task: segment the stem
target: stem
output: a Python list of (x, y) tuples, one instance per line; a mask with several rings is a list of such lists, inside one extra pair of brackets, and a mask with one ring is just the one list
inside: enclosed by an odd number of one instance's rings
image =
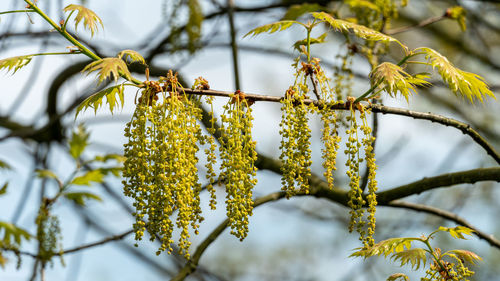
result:
[(432, 255), (436, 262), (441, 268), (443, 271), (447, 272), (447, 270), (441, 262), (439, 258), (440, 257), (437, 257), (432, 247), (429, 242), (429, 237), (425, 240), (421, 241), (425, 243), (429, 250), (428, 252)]
[[(79, 49), (81, 53), (82, 53), (94, 60), (100, 60), (101, 58), (87, 48), (81, 43), (67, 32), (65, 29), (65, 23), (62, 28), (56, 23), (42, 11), (29, 0), (24, 0), (33, 10), (43, 18), (51, 25), (53, 26), (56, 31), (57, 31), (64, 37)], [(126, 79), (137, 85), (141, 84), (143, 82), (135, 78), (131, 77), (131, 79)], [(121, 72), (120, 71), (120, 75), (125, 78)]]
[(310, 36), (311, 30), (312, 30), (310, 26), (308, 28), (307, 26), (307, 31), (306, 46), (307, 50), (306, 48), (307, 56), (307, 63), (310, 63)]
[(65, 33), (66, 32), (66, 28), (67, 24), (68, 23), (70, 18), (75, 11), (76, 10), (72, 10), (66, 19), (62, 27), (62, 29)]
[(234, 4), (233, 0), (228, 0), (227, 2), (228, 16), (230, 28), (230, 34), (232, 54), (233, 66), (234, 76), (235, 90), (240, 90), (241, 88), (240, 82), (239, 67), (238, 52), (238, 48), (236, 40), (236, 31), (234, 21)]
[(64, 37), (73, 44), (78, 47), (81, 52), (94, 60), (98, 60), (101, 59), (100, 57), (91, 51), (82, 44), (67, 32), (64, 30), (56, 23), (35, 5), (29, 0), (24, 0), (31, 8), (51, 25), (57, 31)]
[(32, 9), (29, 9), (25, 10), (16, 10), (10, 11), (0, 12), (0, 15), (4, 14), (17, 13), (34, 12), (36, 11)]

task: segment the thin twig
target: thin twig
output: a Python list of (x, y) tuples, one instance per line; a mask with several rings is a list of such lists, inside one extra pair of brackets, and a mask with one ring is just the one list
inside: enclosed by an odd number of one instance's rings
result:
[[(500, 155), (491, 144), (490, 144), (476, 131), (469, 125), (454, 119), (431, 113), (418, 112), (406, 109), (390, 107), (377, 104), (370, 104), (365, 107), (371, 109), (373, 113), (391, 114), (411, 117), (415, 119), (422, 119), (448, 126), (453, 127), (461, 131), (465, 134), (469, 136), (478, 144), (500, 165)], [(181, 89), (187, 94), (204, 95), (226, 97), (231, 97), (235, 93), (226, 91), (206, 90), (195, 90), (187, 88)], [(284, 97), (263, 95), (257, 94), (245, 93), (246, 97), (255, 101), (280, 102)], [(331, 109), (340, 110), (349, 110), (349, 107), (347, 103), (340, 103), (330, 106)], [(312, 103), (319, 106), (318, 101), (307, 99), (303, 101), (307, 105)]]
[(231, 43), (232, 57), (234, 76), (235, 90), (240, 90), (241, 88), (239, 69), (238, 50), (238, 48), (236, 40), (236, 32), (234, 20), (234, 1), (232, 0), (227, 0), (227, 5), (228, 17), (230, 29), (230, 37)]
[(54, 253), (54, 256), (60, 256), (66, 254), (78, 252), (85, 249), (91, 248), (105, 244), (112, 241), (120, 240), (133, 233), (135, 231), (133, 230), (129, 230), (121, 234), (111, 236), (99, 241), (83, 245), (73, 248), (66, 250), (64, 250), (58, 253)]
[(474, 230), (477, 237), (486, 241), (491, 245), (495, 247), (500, 249), (500, 241), (492, 236), (494, 235), (489, 235), (483, 232), (472, 225), (463, 218), (451, 212), (426, 205), (407, 202), (396, 200), (386, 205), (390, 207), (403, 208), (431, 214), (453, 221), (460, 225), (467, 227)]
[[(425, 188), (427, 184), (433, 185), (435, 181), (441, 183), (441, 187), (453, 185), (461, 183), (472, 183), (476, 180), (470, 180), (466, 175), (474, 174), (481, 179), (476, 181), (489, 180), (493, 180), (500, 181), (500, 167), (484, 169), (486, 173), (479, 173), (475, 170), (462, 172), (459, 173), (466, 176), (460, 177), (457, 172), (455, 176), (445, 175), (422, 180), (408, 185), (395, 188), (384, 193), (392, 192), (398, 194), (397, 199), (429, 190), (429, 188)], [(210, 244), (214, 242), (221, 233), (226, 229), (229, 224), (229, 219), (226, 219), (213, 230), (202, 242), (197, 248), (191, 259), (185, 265), (177, 275), (171, 280), (176, 281), (184, 280), (190, 274), (195, 271), (201, 257)], [(338, 190), (329, 189), (327, 183), (316, 177), (310, 177), (311, 188), (309, 194), (301, 193), (296, 194), (296, 196), (311, 196), (328, 199), (347, 207), (348, 197), (347, 192)], [(484, 239), (491, 245), (500, 249), (500, 243), (492, 237), (481, 232), (461, 218), (452, 213), (421, 205), (418, 211), (427, 212), (456, 222), (475, 230), (478, 237)], [(392, 200), (391, 196), (379, 196), (382, 192), (377, 194), (377, 198), (380, 198), (379, 205), (395, 207), (412, 209), (409, 204), (404, 204), (398, 201)], [(255, 208), (266, 203), (278, 200), (284, 198), (286, 194), (285, 192), (276, 192), (255, 200), (254, 207)], [(406, 194), (400, 191), (413, 185), (422, 188), (421, 192), (411, 188), (412, 194)]]
[(392, 35), (405, 32), (413, 29), (416, 28), (424, 27), (431, 24), (442, 20), (447, 18), (445, 14), (438, 16), (429, 18), (422, 21), (416, 24), (399, 28), (394, 29), (386, 31), (385, 33), (389, 35)]

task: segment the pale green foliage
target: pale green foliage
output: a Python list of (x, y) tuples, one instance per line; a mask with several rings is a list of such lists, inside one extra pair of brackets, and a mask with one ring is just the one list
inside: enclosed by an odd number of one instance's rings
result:
[(84, 28), (90, 30), (92, 37), (98, 28), (98, 24), (100, 24), (103, 28), (103, 24), (101, 19), (91, 10), (80, 5), (71, 4), (64, 8), (65, 13), (66, 12), (70, 12), (77, 11), (77, 14), (74, 21), (75, 23), (75, 29), (76, 31), (78, 25), (82, 20), (83, 18), (83, 24)]
[(395, 261), (400, 261), (400, 265), (401, 267), (410, 262), (413, 270), (418, 270), (420, 267), (421, 263), (422, 263), (424, 267), (426, 263), (426, 252), (424, 249), (420, 248), (416, 248), (414, 249), (410, 249), (395, 253), (390, 257)]
[(1, 160), (0, 161), (0, 169), (3, 169), (8, 170), (12, 169), (10, 165), (5, 162)]
[(380, 8), (377, 5), (370, 1), (364, 0), (344, 0), (344, 3), (348, 5), (352, 8), (365, 8), (378, 12), (380, 12)]
[(295, 23), (298, 24), (302, 25), (302, 23), (296, 21), (290, 20), (286, 20), (284, 21), (280, 21), (273, 23), (261, 26), (254, 29), (247, 33), (244, 37), (246, 37), (250, 35), (254, 36), (258, 35), (262, 33), (270, 33), (270, 34), (274, 33), (278, 31), (283, 31), (287, 29)]
[(442, 226), (436, 231), (441, 232), (447, 232), (453, 237), (459, 239), (468, 239), (463, 235), (467, 235), (471, 236), (475, 231), (469, 228), (463, 226), (459, 226), (452, 228), (444, 227)]
[(383, 254), (386, 257), (393, 253), (397, 253), (407, 250), (411, 249), (412, 242), (419, 239), (417, 238), (391, 238), (377, 243), (371, 247), (367, 248), (357, 248), (360, 249), (349, 256), (352, 257), (362, 257), (367, 258), (373, 256), (379, 256)]
[(448, 84), (450, 88), (455, 94), (459, 92), (463, 96), (468, 98), (472, 104), (476, 98), (483, 103), (483, 96), (490, 96), (496, 98), (482, 77), (476, 74), (464, 71), (457, 68), (445, 57), (431, 48), (422, 47), (413, 51), (417, 52), (423, 52), (431, 65), (436, 69), (441, 76), (444, 82)]
[(70, 183), (70, 184), (75, 185), (84, 185), (89, 186), (93, 183), (99, 183), (103, 182), (104, 176), (103, 172), (99, 169), (95, 169), (97, 170), (93, 170), (89, 171), (82, 175), (74, 178)]
[(6, 194), (8, 185), (7, 181), (0, 189), (0, 195), (2, 195)]
[(87, 146), (88, 144), (89, 133), (86, 131), (84, 126), (83, 125), (79, 125), (76, 131), (73, 131), (72, 134), (71, 138), (69, 141), (69, 151), (71, 156), (76, 160), (78, 159)]
[(36, 173), (37, 177), (42, 178), (54, 179), (58, 181), (59, 181), (59, 179), (56, 174), (49, 170), (41, 169), (37, 170), (36, 169)]
[(89, 74), (95, 71), (99, 72), (98, 73), (98, 85), (108, 79), (116, 80), (122, 75), (125, 79), (130, 80), (132, 79), (129, 71), (126, 64), (122, 59), (115, 57), (108, 58), (104, 58), (93, 62), (87, 65), (81, 72), (87, 72)]
[(28, 55), (26, 56), (20, 56), (12, 57), (0, 60), (0, 70), (3, 69), (7, 69), (7, 73), (8, 72), (12, 71), (12, 74), (16, 73), (19, 69), (27, 65), (31, 60), (33, 56), (32, 55)]
[(295, 20), (304, 14), (324, 9), (322, 6), (316, 3), (304, 3), (302, 4), (295, 4), (290, 6), (290, 7), (285, 14), (281, 19), (282, 21), (285, 20)]
[(395, 273), (391, 275), (385, 280), (388, 281), (395, 281), (399, 280), (404, 281), (410, 281), (409, 277), (406, 275), (402, 273)]
[(89, 192), (66, 192), (68, 193), (64, 193), (64, 197), (69, 200), (72, 201), (78, 205), (83, 206), (85, 206), (86, 200), (91, 200), (102, 201), (102, 200), (99, 196)]
[[(327, 35), (327, 33), (325, 33), (320, 36), (316, 38), (310, 38), (309, 44), (311, 45), (316, 44), (320, 44), (325, 42), (325, 39)], [(302, 39), (304, 40), (299, 40), (293, 44), (295, 50), (300, 51), (300, 46), (306, 46), (307, 44), (307, 39)]]
[(460, 27), (462, 31), (465, 31), (466, 29), (466, 11), (463, 7), (459, 6), (454, 6), (449, 8), (448, 8), (446, 12), (446, 15), (448, 18), (456, 20)]
[(142, 55), (141, 55), (136, 51), (127, 49), (122, 51), (117, 54), (117, 57), (126, 61), (130, 60), (132, 62), (138, 62), (144, 65), (146, 64), (145, 60)]
[(473, 265), (476, 264), (476, 261), (481, 261), (482, 259), (481, 257), (474, 253), (470, 251), (464, 250), (452, 250), (447, 252), (446, 251), (445, 255), (449, 256), (456, 259), (456, 260), (461, 259), (466, 261)]
[(365, 26), (339, 19), (334, 19), (331, 15), (324, 12), (313, 12), (312, 16), (317, 19), (328, 23), (332, 27), (336, 30), (341, 32), (352, 33), (361, 38), (371, 41), (379, 41), (385, 43), (396, 42), (405, 50), (408, 48), (396, 39), (390, 36), (381, 33)]
[[(3, 232), (3, 238), (0, 239), (0, 267), (4, 268), (5, 264), (9, 260), (3, 256), (3, 250), (10, 250), (16, 252), (18, 251), (23, 239), (27, 241), (31, 239), (32, 235), (31, 235), (25, 230), (16, 226), (16, 225), (9, 223), (0, 221), (0, 236)], [(0, 192), (4, 189), (3, 187)]]
[(90, 96), (86, 99), (78, 106), (76, 110), (75, 119), (82, 110), (85, 110), (90, 107), (94, 109), (95, 113), (97, 112), (98, 108), (102, 106), (102, 99), (106, 96), (106, 102), (109, 106), (111, 113), (113, 113), (115, 106), (120, 105), (123, 107), (124, 101), (123, 84), (119, 84), (121, 85), (114, 86), (103, 90)]
[(93, 157), (95, 158), (91, 161), (93, 162), (106, 162), (110, 160), (114, 160), (119, 163), (123, 163), (125, 160), (127, 158), (122, 155), (116, 154), (107, 154), (103, 156), (98, 155), (98, 156)]
[(423, 79), (430, 77), (425, 74), (418, 74), (414, 76), (407, 73), (399, 66), (395, 64), (387, 62), (384, 62), (375, 67), (370, 74), (371, 83), (374, 85), (379, 84), (379, 86), (385, 90), (391, 97), (395, 97), (398, 92), (408, 101), (411, 92), (416, 92), (415, 86), (416, 87), (432, 85)]
[[(390, 255), (390, 259), (400, 263), (400, 267), (410, 263), (413, 270), (418, 270), (421, 265), (425, 266), (427, 262), (427, 253), (431, 259), (430, 266), (426, 271), (426, 276), (420, 280), (432, 280), (425, 277), (432, 276), (437, 276), (434, 274), (445, 274), (451, 278), (445, 280), (469, 280), (464, 278), (472, 276), (475, 273), (464, 265), (464, 260), (474, 265), (476, 261), (482, 260), (479, 256), (472, 252), (464, 250), (453, 250), (442, 253), (440, 248), (433, 248), (429, 243), (435, 234), (442, 232), (447, 232), (455, 238), (460, 239), (465, 239), (464, 235), (472, 235), (473, 230), (462, 226), (452, 228), (442, 227), (427, 236), (422, 236), (418, 238), (393, 238), (382, 241), (370, 247), (359, 248), (351, 256), (367, 258), (373, 256), (379, 256), (383, 254), (386, 257)], [(387, 280), (409, 280), (407, 276), (401, 273), (397, 273), (390, 276)], [(419, 242), (425, 245), (423, 248), (411, 248), (413, 241)], [(445, 260), (445, 256), (454, 259), (457, 263), (451, 263)]]
[(25, 230), (16, 226), (13, 224), (5, 222), (0, 222), (0, 234), (3, 233), (3, 237), (1, 241), (1, 242), (8, 243), (14, 242), (18, 245), (20, 245), (21, 244), (23, 239), (27, 241), (29, 241), (32, 236)]

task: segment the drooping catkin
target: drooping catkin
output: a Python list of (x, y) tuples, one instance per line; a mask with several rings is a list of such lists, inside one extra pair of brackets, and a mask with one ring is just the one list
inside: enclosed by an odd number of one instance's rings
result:
[(224, 112), (221, 117), (222, 121), (221, 132), (221, 140), (220, 153), (222, 161), (220, 178), (224, 178), (227, 193), (226, 200), (227, 215), (229, 219), (229, 225), (231, 229), (231, 233), (242, 240), (247, 236), (248, 232), (249, 216), (251, 216), (253, 211), (253, 205), (252, 192), (253, 188), (257, 182), (256, 175), (257, 169), (254, 164), (257, 159), (257, 154), (255, 150), (256, 142), (252, 140), (252, 111), (248, 101), (242, 92), (237, 92), (232, 98), (224, 107)]

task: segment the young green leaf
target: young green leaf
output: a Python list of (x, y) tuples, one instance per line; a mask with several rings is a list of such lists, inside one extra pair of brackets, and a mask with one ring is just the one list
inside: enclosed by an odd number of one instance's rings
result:
[(323, 12), (313, 12), (312, 14), (314, 18), (328, 23), (332, 27), (336, 30), (348, 33), (352, 33), (361, 38), (371, 41), (379, 41), (385, 43), (395, 42), (399, 44), (406, 52), (408, 48), (398, 40), (394, 38), (362, 25), (357, 24), (343, 20), (333, 18), (330, 14)]
[(119, 176), (122, 169), (121, 167), (109, 167), (105, 168), (99, 168), (100, 172), (105, 176), (109, 174), (111, 174), (117, 177)]
[(106, 98), (106, 102), (109, 106), (111, 112), (112, 114), (115, 107), (120, 104), (123, 108), (124, 100), (123, 88), (124, 89), (123, 83), (119, 85), (115, 86), (105, 89), (90, 96), (86, 99), (78, 106), (76, 110), (75, 119), (76, 119), (78, 115), (82, 110), (86, 110), (88, 107), (93, 108), (96, 114), (98, 108), (102, 106), (102, 101), (105, 96)]
[(395, 281), (399, 280), (406, 281), (410, 281), (409, 277), (406, 275), (402, 273), (396, 273), (391, 275), (385, 280), (388, 281)]
[(325, 8), (324, 7), (316, 3), (304, 3), (302, 4), (295, 4), (290, 6), (290, 7), (285, 14), (281, 19), (281, 21), (288, 20), (295, 20), (304, 14), (316, 11), (322, 10)]
[(69, 150), (71, 155), (75, 160), (79, 158), (82, 153), (85, 149), (88, 144), (89, 133), (88, 133), (83, 125), (79, 125), (77, 129), (78, 130), (73, 131), (72, 134), (71, 138), (69, 141)]
[(0, 161), (0, 170), (3, 169), (7, 170), (11, 170), (12, 169), (10, 165), (9, 165), (5, 162), (1, 160)]
[[(327, 33), (325, 33), (320, 36), (316, 38), (310, 38), (310, 44), (317, 44), (324, 43), (327, 35)], [(294, 49), (297, 49), (295, 50), (300, 51), (300, 46), (306, 46), (307, 44), (307, 39), (302, 39), (304, 40), (300, 40), (294, 43)]]
[(6, 194), (8, 185), (8, 182), (6, 182), (0, 189), (0, 195), (2, 195)]
[(67, 192), (69, 193), (64, 193), (64, 197), (68, 199), (81, 206), (85, 206), (86, 199), (87, 200), (91, 200), (102, 201), (102, 200), (99, 196), (92, 193), (86, 192)]
[(468, 235), (472, 236), (475, 231), (469, 228), (462, 226), (458, 226), (453, 228), (449, 228), (441, 226), (442, 227), (439, 227), (438, 231), (447, 232), (453, 237), (459, 239), (468, 239), (463, 235)]
[(99, 72), (98, 73), (98, 85), (104, 81), (109, 78), (110, 79), (117, 80), (122, 74), (127, 80), (131, 79), (131, 75), (125, 62), (119, 58), (116, 57), (112, 58), (106, 58), (95, 61), (87, 65), (81, 72), (87, 72), (87, 75), (95, 71)]
[(104, 176), (103, 172), (99, 169), (96, 170), (89, 171), (84, 174), (84, 175), (76, 177), (70, 182), (70, 184), (75, 185), (83, 185), (90, 186), (92, 182), (93, 183), (99, 183), (103, 182)]
[(0, 266), (3, 270), (5, 267), (5, 263), (6, 265), (7, 260), (2, 254), (0, 251)]
[(378, 84), (382, 88), (392, 97), (396, 97), (397, 93), (401, 93), (408, 102), (410, 96), (412, 92), (416, 92), (415, 87), (424, 86), (430, 85), (431, 84), (423, 79), (430, 77), (425, 74), (419, 74), (412, 76), (404, 71), (401, 67), (395, 64), (387, 62), (384, 62), (375, 67), (370, 74), (370, 77), (372, 85)]
[(424, 267), (426, 263), (426, 252), (424, 249), (420, 248), (416, 248), (414, 249), (410, 249), (395, 253), (390, 258), (397, 262), (398, 260), (400, 261), (400, 265), (401, 267), (410, 262), (413, 270), (418, 270), (420, 267), (421, 263), (422, 263)]
[(31, 60), (33, 56), (32, 55), (28, 55), (26, 56), (20, 56), (12, 57), (0, 60), (0, 70), (3, 69), (7, 69), (7, 73), (8, 72), (12, 71), (12, 74), (16, 73), (19, 69), (27, 65)]
[(116, 154), (107, 154), (103, 156), (99, 155), (95, 157), (92, 161), (101, 162), (106, 162), (110, 160), (114, 160), (118, 162), (119, 163), (123, 163), (126, 159), (127, 158), (122, 155)]
[(451, 90), (456, 94), (460, 92), (462, 96), (467, 97), (472, 104), (474, 100), (477, 99), (483, 102), (483, 96), (490, 96), (496, 99), (493, 93), (489, 88), (482, 77), (476, 74), (464, 71), (457, 68), (445, 57), (431, 48), (422, 47), (415, 50), (416, 52), (420, 51), (424, 53), (429, 62), (438, 72), (441, 76), (444, 82), (446, 82)]
[(458, 259), (464, 260), (470, 263), (471, 264), (475, 265), (476, 261), (480, 261), (483, 259), (482, 258), (473, 252), (465, 250), (451, 250), (444, 254), (459, 260)]
[(295, 23), (297, 24), (304, 25), (301, 23), (296, 21), (290, 20), (284, 20), (286, 21), (281, 21), (261, 26), (254, 29), (243, 36), (246, 37), (250, 35), (254, 36), (258, 35), (262, 33), (269, 33), (271, 34), (278, 31), (283, 31), (287, 29)]
[(75, 30), (77, 30), (77, 27), (79, 23), (83, 20), (83, 24), (84, 28), (90, 30), (92, 37), (98, 28), (98, 24), (100, 24), (103, 29), (103, 24), (101, 19), (91, 10), (86, 8), (85, 7), (80, 5), (71, 4), (64, 8), (65, 13), (66, 12), (77, 11), (77, 14), (74, 21), (75, 21)]
[(350, 8), (363, 8), (375, 11), (376, 12), (380, 12), (380, 8), (375, 4), (370, 1), (364, 0), (344, 0), (344, 3), (348, 5), (349, 5)]
[(462, 31), (466, 31), (466, 11), (463, 7), (459, 6), (454, 6), (447, 9), (445, 14), (448, 18), (456, 20), (460, 27)]
[(0, 221), (0, 233), (4, 232), (3, 233), (3, 238), (2, 240), (7, 243), (11, 243), (12, 239), (18, 245), (20, 245), (23, 239), (27, 241), (29, 241), (32, 236), (26, 231), (23, 229), (18, 227), (13, 224), (5, 222)]
[(117, 57), (126, 61), (130, 60), (132, 62), (138, 62), (144, 65), (146, 65), (145, 59), (137, 52), (133, 50), (124, 50), (120, 52), (119, 52), (117, 56)]
[(51, 178), (56, 180), (59, 181), (59, 180), (56, 174), (49, 170), (36, 170), (37, 177), (42, 178)]
[(397, 253), (405, 250), (405, 248), (409, 250), (411, 247), (411, 242), (419, 239), (415, 238), (392, 238), (380, 242), (368, 248), (357, 248), (360, 249), (349, 256), (352, 257), (362, 257), (367, 258), (373, 256), (378, 256), (383, 254), (386, 257), (395, 251)]

